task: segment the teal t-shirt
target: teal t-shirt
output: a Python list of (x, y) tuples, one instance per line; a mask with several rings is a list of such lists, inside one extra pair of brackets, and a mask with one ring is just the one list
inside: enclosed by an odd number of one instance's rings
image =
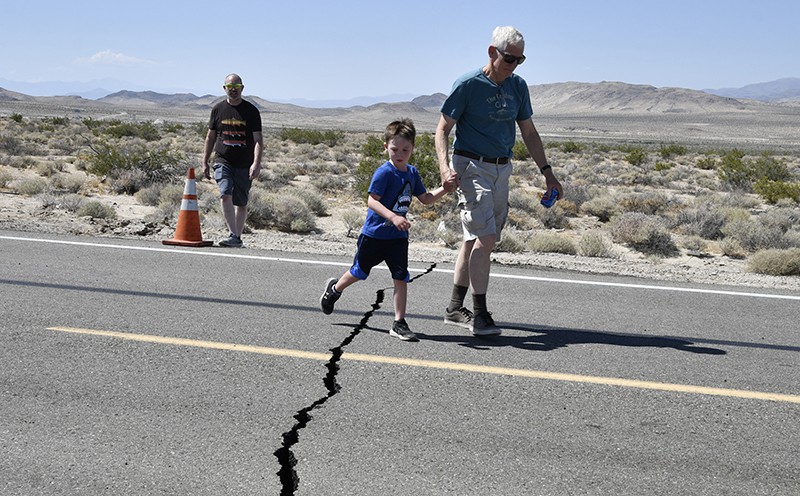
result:
[(520, 76), (513, 74), (498, 85), (489, 79), (480, 68), (467, 73), (456, 80), (450, 94), (441, 107), (442, 113), (456, 120), (454, 148), (487, 157), (511, 157), (516, 138), (516, 121), (530, 119), (533, 113), (527, 83)]

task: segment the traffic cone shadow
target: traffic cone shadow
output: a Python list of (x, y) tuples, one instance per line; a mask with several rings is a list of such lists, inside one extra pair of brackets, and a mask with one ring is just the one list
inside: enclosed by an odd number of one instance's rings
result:
[(161, 240), (164, 245), (173, 245), (197, 247), (212, 246), (214, 241), (202, 240), (197, 197), (196, 182), (194, 168), (189, 167), (185, 187), (175, 233), (173, 239)]

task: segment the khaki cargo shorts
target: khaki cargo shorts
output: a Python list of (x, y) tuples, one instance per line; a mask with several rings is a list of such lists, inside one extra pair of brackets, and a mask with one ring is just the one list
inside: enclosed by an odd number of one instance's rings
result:
[(458, 191), (459, 204), (461, 208), (461, 218), (464, 235), (464, 240), (469, 241), (485, 236), (495, 234), (498, 244), (501, 238), (501, 232), (508, 217), (509, 205), (509, 179), (513, 169), (511, 160), (505, 164), (497, 165), (490, 162), (484, 162), (459, 155), (453, 155), (451, 162), (453, 168), (458, 176), (460, 184)]

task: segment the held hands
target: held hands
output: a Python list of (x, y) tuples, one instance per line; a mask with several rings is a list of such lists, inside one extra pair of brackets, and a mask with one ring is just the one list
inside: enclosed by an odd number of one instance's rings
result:
[(457, 175), (452, 171), (449, 176), (442, 182), (442, 186), (447, 193), (455, 191), (458, 187), (458, 179)]
[(207, 179), (211, 179), (210, 171), (210, 167), (208, 163), (204, 162), (202, 168), (202, 172), (203, 176)]

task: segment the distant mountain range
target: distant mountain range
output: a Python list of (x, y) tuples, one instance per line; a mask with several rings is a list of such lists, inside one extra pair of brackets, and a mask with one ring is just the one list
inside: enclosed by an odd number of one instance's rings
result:
[(800, 99), (800, 78), (785, 78), (763, 83), (752, 84), (739, 88), (706, 89), (702, 91), (716, 95), (740, 99), (749, 99), (770, 102), (775, 102), (795, 100)]
[[(76, 82), (55, 82), (21, 83), (0, 78), (0, 87), (23, 94), (41, 96), (79, 96), (86, 99), (101, 100), (112, 98), (128, 98), (149, 99), (155, 103), (176, 104), (181, 100), (188, 101), (205, 98), (211, 95), (200, 97), (177, 90), (173, 91), (167, 90), (151, 91), (146, 88), (133, 85), (123, 86), (127, 83), (111, 79), (80, 83)], [(773, 81), (753, 84), (738, 88), (705, 89), (700, 91), (709, 94), (724, 97), (755, 100), (766, 102), (779, 102), (800, 100), (800, 78), (784, 78)], [(393, 103), (428, 98), (409, 94), (394, 94), (375, 97), (366, 96), (357, 98), (333, 100), (293, 99), (270, 100), (275, 102), (311, 108), (329, 108), (367, 106), (379, 103)], [(540, 84), (539, 87), (556, 87), (562, 84), (611, 84), (606, 82), (600, 83), (569, 83)], [(114, 92), (102, 89), (104, 87), (122, 87), (127, 89)], [(662, 92), (676, 90), (678, 88), (659, 88), (645, 86)], [(176, 97), (168, 102), (161, 99), (160, 95), (168, 95)], [(420, 106), (427, 107), (432, 106), (422, 102)], [(145, 94), (150, 94), (149, 97), (141, 98)], [(691, 92), (696, 90), (683, 90)]]

